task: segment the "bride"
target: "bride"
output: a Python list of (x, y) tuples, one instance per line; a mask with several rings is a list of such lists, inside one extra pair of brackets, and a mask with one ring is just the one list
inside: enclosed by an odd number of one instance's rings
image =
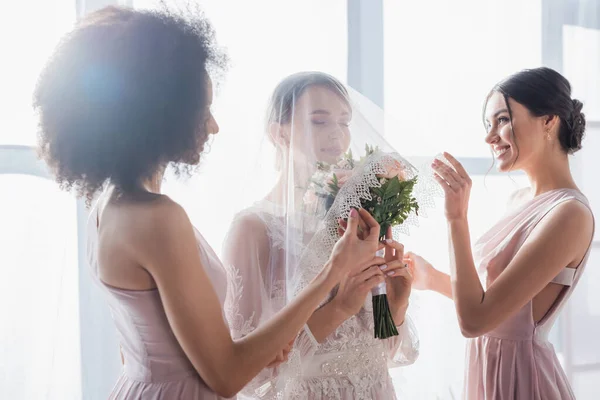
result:
[[(308, 245), (318, 229), (324, 215), (319, 208), (317, 200), (308, 187), (319, 163), (335, 164), (349, 150), (361, 156), (366, 144), (377, 145), (383, 150), (391, 150), (378, 131), (378, 127), (361, 113), (374, 105), (366, 104), (360, 108), (353, 102), (347, 89), (333, 77), (319, 72), (307, 72), (289, 76), (279, 84), (272, 95), (267, 120), (267, 140), (275, 147), (276, 159), (269, 168), (275, 167), (278, 177), (277, 182), (263, 198), (237, 215), (230, 228), (223, 252), (224, 263), (230, 274), (226, 311), (234, 338), (244, 337), (268, 320), (295, 296), (313, 277), (303, 260), (314, 255)], [(392, 241), (386, 248), (387, 267), (368, 269), (343, 281), (315, 311), (296, 340), (288, 361), (274, 368), (267, 368), (244, 389), (243, 394), (251, 398), (355, 399), (393, 399), (397, 397), (387, 368), (412, 364), (418, 356), (418, 338), (410, 319), (406, 314), (412, 279), (403, 261), (402, 244)], [(373, 333), (373, 317), (370, 290), (381, 282), (384, 275), (393, 317), (400, 335), (385, 340), (375, 339)], [(348, 177), (338, 173), (340, 184)]]

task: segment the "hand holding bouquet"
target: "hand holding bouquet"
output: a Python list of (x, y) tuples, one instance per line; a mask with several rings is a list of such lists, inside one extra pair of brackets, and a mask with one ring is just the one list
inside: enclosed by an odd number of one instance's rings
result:
[[(360, 193), (355, 193), (360, 199), (360, 206), (370, 212), (380, 225), (379, 239), (384, 240), (389, 228), (402, 224), (413, 211), (418, 215), (419, 205), (413, 195), (413, 189), (417, 181), (417, 176), (407, 180), (406, 167), (398, 160), (391, 157), (384, 163), (367, 188), (360, 186)], [(356, 174), (367, 168), (372, 168), (368, 161), (373, 158), (384, 154), (377, 149), (366, 145), (366, 155), (358, 160), (354, 159), (351, 152), (347, 153), (337, 164), (331, 165), (320, 163), (307, 191), (305, 197), (305, 206), (317, 209), (323, 209), (326, 213), (331, 208), (345, 184)], [(375, 337), (383, 339), (398, 335), (395, 323), (392, 317), (386, 291), (386, 286), (385, 282), (372, 289)]]

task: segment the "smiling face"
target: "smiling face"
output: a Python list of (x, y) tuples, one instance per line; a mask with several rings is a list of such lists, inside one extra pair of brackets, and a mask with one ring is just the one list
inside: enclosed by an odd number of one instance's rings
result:
[(485, 111), (485, 121), (487, 132), (485, 140), (490, 145), (497, 163), (498, 170), (504, 172), (522, 169), (529, 169), (541, 161), (548, 142), (544, 126), (543, 118), (533, 116), (526, 107), (510, 98), (507, 105), (504, 95), (498, 92), (493, 92), (488, 100)]

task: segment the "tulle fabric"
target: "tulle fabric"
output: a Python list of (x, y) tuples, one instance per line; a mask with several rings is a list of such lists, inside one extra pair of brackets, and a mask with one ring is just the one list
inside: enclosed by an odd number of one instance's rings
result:
[[(276, 90), (267, 113), (263, 142), (254, 167), (247, 170), (249, 189), (240, 190), (239, 197), (246, 197), (260, 186), (267, 188), (234, 217), (223, 245), (222, 259), (228, 272), (229, 285), (225, 310), (234, 338), (243, 337), (268, 320), (307, 286), (325, 264), (337, 239), (338, 218), (345, 218), (368, 189), (368, 185), (377, 184), (376, 173), (386, 173), (389, 165), (396, 166), (403, 179), (419, 175), (420, 181), (414, 192), (423, 207), (418, 212), (423, 216), (436, 193), (431, 179), (399, 155), (384, 139), (384, 116), (381, 109), (356, 92), (349, 89), (325, 74), (309, 72), (297, 74), (285, 80)], [(288, 361), (275, 368), (264, 369), (240, 394), (240, 398), (280, 399), (393, 399), (397, 397), (388, 369), (413, 364), (419, 355), (418, 334), (409, 314), (399, 328), (399, 336), (384, 340), (374, 338), (372, 302), (370, 294), (359, 313), (345, 321), (320, 344), (307, 325), (298, 335)], [(341, 166), (346, 153), (351, 151), (356, 160), (365, 155), (367, 145), (380, 151), (350, 174), (339, 175), (344, 181), (343, 188), (333, 204), (327, 204), (310, 191), (322, 164)], [(411, 215), (406, 223), (396, 229), (395, 234), (408, 233), (408, 226), (419, 224), (416, 215)], [(321, 307), (333, 300), (337, 288), (326, 298), (322, 299)], [(270, 184), (265, 184), (264, 177), (271, 177)]]

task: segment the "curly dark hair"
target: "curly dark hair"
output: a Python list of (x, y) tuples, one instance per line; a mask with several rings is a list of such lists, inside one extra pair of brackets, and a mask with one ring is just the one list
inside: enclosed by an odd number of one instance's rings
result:
[(181, 169), (198, 164), (203, 147), (209, 137), (204, 126), (208, 117), (207, 98), (209, 72), (223, 72), (228, 59), (215, 44), (213, 28), (201, 12), (141, 11), (117, 7), (106, 7), (85, 17), (59, 44), (41, 74), (34, 93), (33, 105), (39, 114), (38, 150), (42, 159), (49, 165), (63, 189), (75, 191), (89, 200), (108, 182), (125, 191), (151, 177), (161, 167), (171, 164)]

